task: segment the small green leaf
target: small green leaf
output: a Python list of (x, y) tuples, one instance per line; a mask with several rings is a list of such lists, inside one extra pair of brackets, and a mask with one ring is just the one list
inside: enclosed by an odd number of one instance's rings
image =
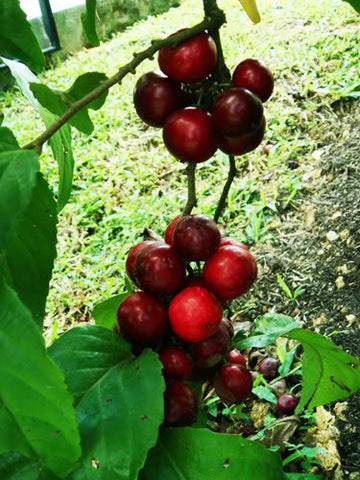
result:
[(109, 329), (113, 329), (116, 323), (117, 317), (117, 311), (119, 306), (123, 299), (129, 295), (129, 292), (124, 292), (96, 305), (92, 313), (95, 320), (96, 324), (107, 328)]
[(5, 127), (0, 127), (0, 153), (16, 150), (20, 149), (20, 148), (14, 135), (11, 130)]
[(297, 347), (296, 345), (294, 348), (289, 351), (285, 353), (284, 359), (282, 363), (279, 368), (279, 373), (282, 377), (283, 376), (287, 375), (291, 369), (294, 357)]
[(253, 387), (252, 393), (254, 393), (258, 398), (266, 400), (272, 403), (277, 403), (277, 399), (276, 397), (272, 392), (270, 386), (260, 385), (254, 388)]
[(89, 43), (93, 46), (99, 46), (100, 44), (97, 34), (96, 29), (96, 0), (86, 0), (86, 11), (81, 17), (84, 32), (86, 36)]
[(288, 297), (288, 298), (292, 300), (293, 299), (293, 295), (290, 289), (285, 282), (279, 273), (277, 273), (276, 276), (277, 276), (277, 280), (280, 286), (284, 292)]
[[(66, 93), (73, 101), (79, 100), (91, 92), (96, 88), (100, 86), (107, 78), (106, 74), (99, 72), (88, 72), (78, 77), (70, 88)], [(101, 108), (105, 101), (108, 94), (108, 89), (99, 97), (88, 104), (86, 108), (97, 110)]]

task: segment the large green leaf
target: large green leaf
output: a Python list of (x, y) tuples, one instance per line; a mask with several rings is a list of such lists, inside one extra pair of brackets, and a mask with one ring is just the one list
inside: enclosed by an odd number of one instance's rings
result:
[(97, 34), (96, 29), (96, 0), (86, 0), (86, 11), (81, 17), (84, 32), (88, 41), (90, 45), (95, 46), (99, 46), (100, 44)]
[(0, 254), (4, 251), (22, 216), (30, 201), (35, 181), (35, 177), (39, 167), (38, 157), (35, 152), (29, 151), (13, 150), (15, 151), (0, 153)]
[(117, 317), (117, 311), (119, 306), (123, 299), (127, 297), (130, 293), (126, 292), (121, 294), (114, 296), (107, 300), (96, 305), (92, 313), (94, 318), (97, 325), (103, 326), (110, 329), (113, 329), (116, 323)]
[(0, 153), (16, 150), (20, 149), (20, 148), (14, 135), (11, 130), (6, 127), (0, 127)]
[(360, 12), (360, 0), (343, 0), (345, 1), (351, 5), (359, 14)]
[(8, 428), (0, 430), (1, 453), (14, 450), (25, 455), (38, 457), (43, 466), (51, 470), (63, 478), (73, 470), (81, 453), (78, 423), (70, 394), (66, 388), (62, 374), (51, 359), (47, 356), (43, 339), (27, 308), (21, 303), (13, 290), (1, 282), (0, 287), (0, 345), (1, 355), (0, 365), (1, 377), (0, 392), (4, 410), (1, 416)]
[[(59, 172), (58, 205), (59, 212), (66, 204), (70, 196), (71, 191), (74, 165), (71, 143), (71, 128), (67, 123), (49, 139), (49, 144), (53, 152), (55, 158), (58, 164)], [(6, 63), (24, 95), (36, 111), (41, 115), (46, 127), (50, 126), (57, 120), (58, 116), (52, 113), (41, 105), (34, 96), (30, 89), (30, 83), (39, 83), (38, 78), (23, 64), (3, 58), (3, 61)]]
[(57, 221), (56, 204), (47, 183), (38, 172), (36, 185), (33, 190), (31, 200), (19, 224), (15, 233), (10, 239), (4, 261), (0, 267), (3, 271), (7, 282), (17, 293), (24, 304), (31, 310), (34, 319), (41, 328), (45, 310), (45, 304), (55, 257), (56, 257), (56, 225)]
[(38, 72), (45, 67), (45, 59), (38, 41), (31, 28), (31, 24), (27, 21), (25, 13), (20, 9), (19, 0), (0, 0), (0, 54), (6, 57), (20, 60), (29, 66), (33, 70)]
[(299, 412), (306, 406), (311, 409), (317, 406), (321, 405), (344, 398), (360, 390), (360, 360), (346, 353), (329, 340), (320, 335), (308, 330), (300, 329), (296, 329), (286, 334), (287, 337), (299, 340), (303, 346), (304, 352), (302, 364), (303, 380), (301, 399), (296, 411)]
[(28, 458), (18, 453), (7, 453), (0, 455), (0, 478), (6, 480), (39, 480), (39, 469), (40, 465), (38, 461)]
[(285, 479), (288, 480), (323, 480), (323, 476), (310, 473), (286, 473), (285, 475)]
[(267, 450), (264, 446), (256, 442), (244, 439), (240, 435), (215, 433), (207, 429), (185, 428), (166, 428), (161, 431), (156, 447), (149, 452), (145, 467), (141, 473), (139, 479), (144, 480), (164, 479), (169, 480), (220, 480), (224, 479), (249, 480), (284, 480), (284, 475), (280, 456)]
[(82, 468), (70, 475), (73, 480), (92, 478), (99, 480), (133, 480), (137, 478), (138, 471), (144, 464), (148, 449), (155, 445), (159, 426), (163, 419), (163, 400), (164, 382), (161, 372), (162, 366), (155, 351), (147, 350), (138, 358), (131, 355), (131, 346), (114, 333), (105, 328), (96, 326), (74, 328), (63, 335), (49, 350), (52, 357), (65, 374), (65, 379), (75, 399), (80, 425), (84, 455)]

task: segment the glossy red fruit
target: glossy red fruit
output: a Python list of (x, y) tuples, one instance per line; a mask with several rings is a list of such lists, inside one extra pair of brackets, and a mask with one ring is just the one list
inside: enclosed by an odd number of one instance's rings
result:
[(227, 361), (232, 364), (237, 364), (242, 365), (246, 367), (246, 360), (245, 358), (238, 349), (232, 349), (227, 355)]
[(126, 271), (130, 279), (134, 281), (134, 277), (133, 273), (135, 260), (137, 255), (142, 249), (155, 243), (157, 242), (153, 241), (148, 240), (150, 241), (144, 241), (139, 243), (131, 248), (128, 254), (126, 262)]
[(250, 393), (252, 389), (253, 383), (252, 377), (250, 371), (242, 365), (236, 364), (230, 364), (222, 367), (216, 372), (213, 383), (216, 392), (223, 401), (233, 404), (234, 403), (238, 403), (244, 401)]
[(185, 106), (185, 96), (181, 88), (180, 84), (162, 75), (152, 72), (148, 72), (139, 78), (136, 84), (133, 96), (134, 105), (139, 116), (144, 122), (153, 127), (162, 127), (170, 113)]
[(230, 335), (227, 328), (224, 324), (221, 324), (219, 328), (215, 334), (202, 341), (193, 343), (190, 346), (190, 352), (196, 366), (205, 369), (213, 367), (222, 361), (230, 345)]
[(173, 219), (168, 226), (165, 232), (165, 236), (164, 238), (166, 243), (170, 245), (173, 245), (173, 241), (174, 233), (175, 228), (181, 219), (182, 218), (182, 214), (180, 214)]
[(155, 346), (165, 337), (168, 332), (169, 328), (168, 316), (166, 307), (157, 299), (151, 295), (143, 292), (137, 292), (129, 295), (121, 302), (117, 312), (117, 322), (121, 333), (126, 339), (135, 344), (145, 346)]
[(222, 308), (220, 303), (213, 294), (204, 288), (195, 286), (186, 288), (176, 295), (169, 305), (169, 317), (171, 326), (176, 335), (183, 340), (190, 342), (197, 342), (206, 339), (215, 333), (218, 329), (220, 325), (222, 316)]
[(227, 300), (236, 298), (246, 292), (251, 287), (255, 280), (257, 275), (257, 266), (254, 258), (246, 249), (235, 246), (227, 245), (218, 249), (216, 253), (205, 262), (203, 272), (203, 278), (209, 289), (219, 298), (223, 300)]
[(282, 413), (288, 414), (292, 414), (296, 408), (299, 402), (299, 400), (296, 396), (289, 394), (283, 394), (278, 397), (277, 405), (279, 409)]
[(185, 350), (180, 347), (174, 345), (165, 347), (160, 351), (159, 356), (160, 360), (164, 366), (162, 370), (163, 375), (167, 378), (176, 379), (183, 379), (187, 378), (191, 376), (192, 370), (193, 362), (190, 356)]
[(185, 268), (183, 260), (173, 247), (161, 242), (157, 242), (141, 250), (136, 256), (134, 266), (134, 277), (137, 284), (142, 290), (152, 293), (161, 293), (166, 294), (178, 292), (184, 284), (185, 276)]
[(263, 117), (263, 107), (259, 98), (248, 90), (236, 87), (232, 87), (221, 93), (215, 100), (212, 113), (214, 124), (222, 135), (234, 136), (238, 137), (254, 131), (258, 129)]
[(234, 327), (232, 322), (228, 319), (224, 317), (223, 316), (221, 323), (221, 324), (225, 325), (228, 330), (231, 339), (234, 335)]
[(248, 251), (249, 251), (248, 247), (243, 243), (239, 241), (236, 239), (229, 237), (222, 237), (220, 241), (219, 248), (229, 245), (236, 246), (244, 249)]
[(267, 379), (272, 379), (276, 378), (279, 374), (278, 369), (280, 365), (280, 362), (274, 358), (270, 357), (269, 357), (262, 359), (259, 365), (259, 372)]
[(184, 216), (178, 223), (174, 231), (174, 247), (186, 260), (195, 261), (203, 261), (210, 257), (218, 248), (220, 241), (220, 232), (214, 220), (209, 217), (210, 216), (199, 214)]
[(247, 59), (238, 64), (233, 73), (232, 82), (234, 86), (246, 88), (254, 93), (264, 102), (266, 102), (273, 92), (274, 84), (273, 76), (268, 68), (258, 60), (254, 59)]
[(196, 420), (198, 409), (198, 400), (195, 392), (190, 385), (179, 381), (177, 382), (169, 383), (164, 394), (164, 407), (165, 411), (164, 420), (164, 424), (168, 426), (191, 426)]
[(259, 146), (262, 141), (264, 137), (266, 124), (264, 115), (259, 126), (256, 130), (242, 136), (238, 137), (224, 136), (220, 136), (219, 145), (220, 150), (229, 155), (242, 155), (249, 152), (255, 150)]
[(194, 107), (188, 107), (173, 112), (166, 120), (163, 130), (163, 138), (165, 145), (169, 152), (182, 162), (199, 163), (207, 160), (214, 154), (218, 147), (218, 137), (210, 113), (202, 109)]
[(213, 70), (215, 66), (217, 58), (217, 52), (215, 43), (211, 36), (205, 33), (202, 33), (174, 47), (164, 47), (159, 50), (158, 62), (161, 70), (169, 77), (179, 82), (186, 83), (191, 83), (204, 80)]

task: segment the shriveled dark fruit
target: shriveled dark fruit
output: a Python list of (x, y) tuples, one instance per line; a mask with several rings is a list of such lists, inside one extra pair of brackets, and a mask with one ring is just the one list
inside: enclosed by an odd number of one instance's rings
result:
[(259, 366), (259, 372), (267, 379), (272, 379), (276, 378), (279, 374), (278, 369), (280, 365), (280, 362), (276, 359), (272, 357), (267, 357), (260, 361)]
[(204, 288), (195, 286), (196, 287), (187, 287), (177, 294), (171, 302), (169, 308), (169, 318), (171, 327), (178, 337), (188, 342), (197, 342), (206, 339), (215, 333), (219, 328), (222, 317), (222, 307), (219, 301), (211, 292)]
[(232, 322), (227, 318), (223, 317), (221, 323), (221, 324), (225, 325), (228, 330), (231, 339), (234, 335), (234, 327)]
[(186, 260), (195, 261), (204, 261), (217, 251), (220, 241), (220, 232), (214, 220), (206, 215), (198, 214), (184, 216), (177, 224), (174, 231), (174, 247)]
[(143, 249), (136, 255), (133, 272), (134, 277), (137, 284), (142, 290), (152, 293), (159, 293), (166, 294), (175, 293), (179, 291), (183, 285), (185, 280), (185, 266), (181, 257), (176, 251), (173, 246), (161, 242), (158, 242)]
[(260, 144), (264, 138), (266, 123), (264, 115), (257, 129), (249, 133), (245, 134), (241, 136), (229, 136), (223, 135), (219, 137), (219, 148), (225, 153), (229, 155), (236, 155), (234, 156), (242, 155), (251, 151), (255, 150)]
[(165, 411), (164, 418), (164, 424), (167, 426), (191, 426), (196, 420), (198, 409), (198, 400), (195, 392), (190, 385), (179, 381), (168, 383), (164, 395), (164, 407)]
[(248, 90), (236, 87), (232, 87), (221, 93), (215, 100), (212, 112), (213, 121), (219, 131), (223, 135), (239, 137), (254, 131), (258, 129), (263, 117), (263, 107), (260, 99)]
[(149, 240), (148, 240), (139, 243), (131, 248), (128, 254), (126, 262), (126, 271), (131, 280), (135, 281), (133, 273), (135, 260), (137, 255), (142, 249), (155, 243), (157, 242)]
[(196, 366), (202, 368), (209, 368), (219, 364), (223, 359), (230, 345), (230, 336), (227, 327), (223, 324), (221, 324), (217, 332), (213, 335), (202, 341), (193, 343), (190, 346), (190, 352)]
[(238, 64), (233, 73), (232, 82), (234, 86), (246, 88), (254, 93), (264, 102), (266, 102), (273, 92), (274, 82), (272, 74), (268, 68), (261, 62), (255, 59), (246, 59)]
[(229, 237), (222, 237), (220, 241), (219, 248), (229, 245), (236, 246), (242, 248), (246, 249), (245, 250), (249, 251), (248, 247), (243, 243), (239, 241), (236, 239)]
[(245, 358), (238, 349), (232, 349), (232, 350), (228, 352), (227, 357), (226, 357), (228, 362), (232, 364), (237, 364), (242, 365), (246, 367), (246, 360)]
[(295, 396), (291, 394), (283, 394), (278, 397), (277, 405), (279, 410), (283, 413), (288, 414), (292, 414), (295, 410), (299, 402), (299, 399)]
[(225, 402), (233, 404), (234, 403), (239, 403), (245, 400), (252, 390), (253, 382), (250, 371), (242, 365), (236, 364), (228, 364), (218, 369), (214, 378), (213, 385), (219, 397)]
[(136, 292), (127, 296), (121, 303), (117, 311), (117, 321), (121, 334), (124, 338), (137, 345), (146, 346), (156, 346), (165, 337), (169, 330), (168, 314), (165, 306), (155, 297), (145, 292)]
[(139, 78), (136, 84), (133, 96), (134, 105), (139, 116), (146, 124), (155, 127), (162, 127), (170, 113), (185, 106), (185, 96), (179, 83), (161, 74), (160, 75), (154, 72), (148, 72)]
[(182, 348), (174, 345), (165, 347), (159, 352), (159, 358), (164, 366), (162, 370), (163, 375), (167, 378), (178, 379), (183, 379), (187, 378), (191, 376), (192, 370), (193, 362), (189, 354)]
[(173, 245), (173, 241), (174, 233), (175, 228), (181, 219), (182, 218), (182, 214), (176, 216), (170, 223), (166, 229), (164, 238), (166, 243), (170, 245)]

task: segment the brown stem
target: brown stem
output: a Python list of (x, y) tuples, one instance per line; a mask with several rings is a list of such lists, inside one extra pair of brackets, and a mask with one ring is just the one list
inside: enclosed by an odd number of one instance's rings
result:
[(229, 155), (229, 161), (230, 165), (227, 180), (223, 188), (223, 190), (217, 206), (216, 211), (214, 217), (214, 221), (217, 222), (225, 206), (226, 201), (230, 188), (235, 177), (237, 173), (237, 170), (234, 157), (235, 156)]
[(208, 15), (204, 20), (193, 27), (182, 31), (174, 35), (170, 35), (164, 39), (158, 40), (153, 40), (150, 47), (143, 51), (134, 54), (134, 59), (119, 69), (117, 73), (105, 81), (98, 87), (69, 107), (62, 116), (57, 119), (52, 125), (33, 141), (23, 147), (23, 149), (38, 149), (71, 118), (84, 107), (99, 97), (113, 86), (118, 83), (129, 73), (134, 73), (138, 65), (146, 59), (152, 59), (155, 53), (161, 48), (176, 45), (206, 30), (218, 28), (225, 22), (225, 14), (220, 10), (213, 12), (210, 18)]
[(196, 183), (195, 178), (196, 164), (188, 163), (190, 164), (186, 167), (185, 171), (187, 175), (188, 191), (188, 197), (186, 205), (183, 212), (183, 215), (190, 215), (193, 208), (197, 205), (196, 190)]

